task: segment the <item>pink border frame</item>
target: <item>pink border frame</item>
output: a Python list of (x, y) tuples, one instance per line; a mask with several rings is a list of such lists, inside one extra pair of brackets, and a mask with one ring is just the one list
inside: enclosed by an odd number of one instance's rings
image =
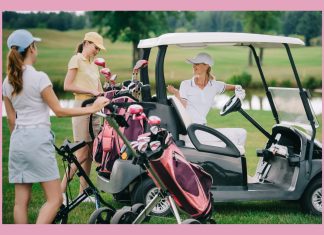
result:
[[(318, 10), (324, 11), (324, 0), (226, 0), (222, 1), (218, 0), (163, 0), (159, 1), (155, 0), (93, 0), (89, 1), (75, 0), (64, 1), (64, 0), (47, 1), (41, 0), (11, 0), (1, 2), (0, 10), (4, 11), (8, 10), (15, 11), (57, 11), (61, 10), (70, 11), (113, 10), (158, 10), (165, 11), (163, 10), (212, 11), (243, 11), (252, 10), (259, 11), (266, 10), (292, 11), (305, 10), (307, 11)], [(208, 234), (266, 234), (287, 234), (291, 233), (298, 234), (319, 234), (320, 231), (324, 232), (323, 224), (319, 225), (201, 225), (195, 226), (179, 225), (93, 225), (5, 225), (0, 224), (0, 230), (1, 234), (25, 234), (29, 235), (44, 234), (53, 235), (70, 233), (85, 234), (164, 234), (168, 233), (175, 234), (197, 234), (201, 233)], [(2, 196), (0, 202), (0, 216), (2, 212)], [(2, 119), (0, 119), (0, 125), (2, 129)], [(0, 169), (2, 169), (2, 161), (0, 161)], [(2, 26), (2, 18), (0, 18), (0, 25)], [(0, 33), (2, 36), (2, 28), (1, 26)], [(2, 61), (2, 49), (0, 55)], [(0, 176), (0, 182), (2, 182), (2, 176)], [(2, 141), (2, 131), (0, 133)], [(3, 42), (1, 36), (0, 42)]]

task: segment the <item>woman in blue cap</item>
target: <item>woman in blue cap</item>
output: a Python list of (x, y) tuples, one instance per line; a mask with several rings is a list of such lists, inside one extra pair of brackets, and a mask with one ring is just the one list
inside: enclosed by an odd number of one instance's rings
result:
[(33, 67), (38, 55), (36, 43), (42, 39), (33, 37), (29, 31), (21, 29), (13, 32), (8, 38), (7, 43), (9, 50), (7, 58), (7, 76), (3, 83), (3, 98), (7, 114), (8, 125), (11, 133), (9, 152), (9, 182), (15, 184), (14, 223), (28, 223), (28, 207), (31, 196), (32, 183), (40, 183), (44, 191), (46, 199), (46, 203), (41, 207), (36, 223), (51, 223), (62, 203), (62, 196), (60, 186), (60, 177), (55, 157), (54, 140), (54, 136), (50, 128), (49, 108), (59, 117), (68, 116), (76, 116), (88, 114), (98, 111), (108, 104), (109, 100), (102, 97), (98, 98), (92, 106), (83, 108), (62, 108), (52, 88), (52, 84), (46, 73), (38, 71)]

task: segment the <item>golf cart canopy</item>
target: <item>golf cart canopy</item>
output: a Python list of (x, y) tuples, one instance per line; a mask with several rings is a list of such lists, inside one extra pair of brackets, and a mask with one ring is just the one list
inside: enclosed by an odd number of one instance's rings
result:
[(165, 45), (176, 45), (180, 47), (205, 47), (209, 45), (242, 46), (247, 46), (251, 45), (257, 48), (274, 48), (283, 47), (283, 44), (287, 44), (290, 47), (300, 47), (305, 45), (303, 41), (297, 38), (278, 36), (256, 34), (246, 33), (235, 33), (213, 32), (193, 32), (189, 33), (172, 33), (164, 34), (158, 37), (154, 38), (140, 40), (137, 48), (151, 48), (160, 46)]

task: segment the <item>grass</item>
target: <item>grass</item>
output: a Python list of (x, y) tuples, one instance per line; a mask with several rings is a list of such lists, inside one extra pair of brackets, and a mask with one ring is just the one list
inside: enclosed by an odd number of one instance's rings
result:
[[(183, 49), (175, 47), (169, 47), (165, 61), (165, 76), (167, 83), (190, 78), (192, 75), (192, 70), (191, 65), (185, 63), (185, 59), (194, 56), (197, 52), (204, 51), (208, 51), (213, 57), (215, 61), (215, 65), (212, 72), (216, 75), (217, 79), (223, 81), (227, 81), (231, 76), (240, 74), (245, 71), (251, 74), (254, 82), (261, 82), (256, 66), (251, 67), (247, 66), (248, 48), (220, 46), (201, 49)], [(74, 53), (77, 44), (81, 42), (84, 34), (87, 30), (83, 30), (62, 32), (54, 30), (44, 29), (30, 29), (33, 34), (42, 38), (42, 42), (38, 44), (39, 52), (39, 57), (35, 67), (39, 70), (45, 71), (53, 82), (63, 84), (67, 68), (68, 61)], [(112, 43), (107, 39), (103, 40), (108, 51), (103, 51), (98, 55), (106, 59), (107, 65), (112, 71), (118, 75), (118, 80), (121, 81), (129, 79), (131, 75), (132, 61), (132, 48), (131, 43), (119, 42)], [(299, 74), (302, 80), (312, 76), (319, 80), (322, 78), (322, 51), (320, 47), (305, 47), (301, 48), (293, 48), (292, 51)], [(280, 81), (292, 79), (293, 74), (290, 68), (288, 59), (284, 49), (264, 49), (264, 61), (263, 65), (264, 73), (267, 79)], [(3, 78), (5, 77), (6, 65), (6, 57), (8, 50), (6, 44), (7, 37), (11, 32), (11, 30), (3, 29), (3, 36), (2, 44), (3, 52), (2, 63)], [(149, 74), (151, 79), (154, 80), (154, 66), (156, 58), (157, 49), (153, 47), (149, 62)]]
[[(241, 202), (219, 203), (215, 204), (215, 210), (213, 217), (219, 224), (318, 224), (322, 223), (321, 218), (309, 215), (303, 214), (297, 202), (277, 201), (258, 201), (254, 202)], [(237, 113), (231, 114), (221, 118), (218, 110), (212, 110), (208, 116), (208, 121), (212, 127), (242, 127), (246, 129), (248, 133), (246, 148), (248, 171), (249, 175), (253, 175), (257, 162), (257, 158), (255, 152), (255, 148), (262, 148), (265, 143), (265, 137)], [(9, 132), (5, 118), (3, 118), (3, 131), (2, 129), (3, 143), (2, 147), (3, 165), (3, 224), (8, 224), (13, 223), (14, 186), (8, 183), (8, 162)], [(60, 145), (66, 137), (72, 141), (71, 118), (61, 118), (51, 117), (52, 129), (56, 135), (56, 144)], [(69, 223), (76, 224), (82, 224), (87, 223), (89, 217), (95, 208), (92, 204), (83, 203), (69, 214)], [(30, 223), (35, 223), (38, 211), (44, 202), (44, 196), (38, 183), (33, 186), (33, 191), (29, 215)], [(248, 111), (249, 114), (257, 119), (266, 130), (271, 130), (273, 123), (271, 113), (266, 111)], [(175, 223), (174, 217), (168, 217), (166, 218), (152, 218), (150, 223), (157, 224), (162, 224)], [(123, 204), (115, 202), (110, 194), (102, 193), (103, 197), (116, 208), (121, 208)], [(78, 191), (79, 182), (76, 176), (71, 185), (71, 190), (75, 196)], [(62, 177), (64, 168), (58, 155), (57, 159)], [(322, 133), (321, 129), (322, 123), (320, 123), (320, 129), (318, 130), (317, 139), (322, 141)], [(95, 182), (96, 177), (96, 173), (93, 166), (90, 178)], [(322, 120), (321, 115), (318, 120)]]

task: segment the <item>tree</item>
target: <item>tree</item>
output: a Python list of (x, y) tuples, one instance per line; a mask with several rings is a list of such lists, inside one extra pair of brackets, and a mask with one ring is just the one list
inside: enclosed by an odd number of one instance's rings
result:
[(321, 12), (318, 12), (311, 11), (307, 12), (304, 12), (300, 18), (299, 19), (296, 28), (297, 33), (303, 35), (304, 35), (305, 43), (306, 46), (310, 46), (310, 42), (311, 38), (318, 36), (322, 34), (321, 30), (322, 28), (322, 17)]
[[(244, 29), (246, 32), (253, 33), (268, 33), (271, 31), (277, 31), (279, 28), (279, 23), (281, 12), (267, 11), (262, 11), (254, 12), (251, 11), (243, 13), (243, 17)], [(260, 48), (259, 57), (260, 63), (262, 63), (264, 50), (263, 48)], [(249, 66), (252, 66), (252, 53), (250, 50), (249, 55)]]
[(285, 14), (283, 26), (283, 31), (285, 35), (295, 34), (299, 34), (304, 36), (304, 38), (306, 46), (310, 46), (310, 40), (314, 37), (320, 36), (322, 33), (321, 28), (322, 30), (322, 16), (320, 11), (306, 11), (308, 12), (302, 11), (304, 12), (301, 11), (297, 12), (289, 12)]
[[(132, 42), (132, 46), (133, 50), (132, 55), (132, 63), (134, 64), (140, 58), (139, 50), (137, 47), (139, 40), (161, 34), (167, 32), (171, 31), (169, 27), (168, 20), (169, 17), (177, 17), (181, 15), (187, 13), (177, 12), (153, 11), (115, 11), (107, 12), (102, 11), (98, 12), (90, 12), (90, 20), (94, 26), (99, 26), (99, 32), (111, 39), (112, 43), (119, 39)], [(188, 20), (190, 20), (191, 15), (188, 15)]]

